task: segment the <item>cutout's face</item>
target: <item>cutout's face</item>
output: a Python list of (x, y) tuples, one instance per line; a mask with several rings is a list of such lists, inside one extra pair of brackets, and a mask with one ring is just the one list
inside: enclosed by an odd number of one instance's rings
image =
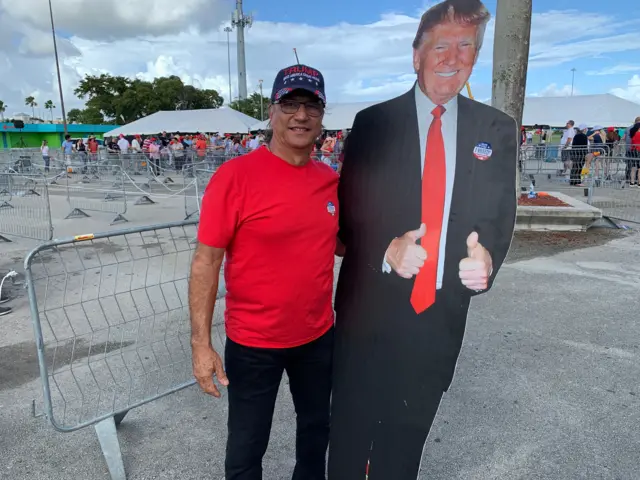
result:
[(413, 55), (414, 68), (418, 75), (418, 82), (424, 93), (436, 104), (441, 105), (446, 103), (460, 92), (471, 75), (473, 67), (477, 59), (478, 48), (478, 27), (473, 25), (463, 25), (455, 23), (446, 23), (435, 26), (432, 30), (427, 32), (419, 48), (414, 50)]

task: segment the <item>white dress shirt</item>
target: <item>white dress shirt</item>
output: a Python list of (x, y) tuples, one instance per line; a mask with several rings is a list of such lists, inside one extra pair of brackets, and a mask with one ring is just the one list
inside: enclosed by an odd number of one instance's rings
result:
[[(445, 198), (441, 233), (439, 247), (436, 289), (441, 289), (444, 270), (447, 232), (453, 189), (455, 178), (457, 147), (457, 125), (458, 105), (456, 96), (444, 105), (445, 112), (441, 117), (445, 153), (446, 175)], [(424, 164), (427, 145), (428, 132), (434, 117), (431, 112), (436, 106), (422, 91), (417, 83), (415, 89), (415, 96), (421, 151), (421, 171), (424, 172)], [(391, 268), (385, 258), (383, 265), (383, 272), (391, 273)], [(415, 225), (416, 231), (421, 225)]]

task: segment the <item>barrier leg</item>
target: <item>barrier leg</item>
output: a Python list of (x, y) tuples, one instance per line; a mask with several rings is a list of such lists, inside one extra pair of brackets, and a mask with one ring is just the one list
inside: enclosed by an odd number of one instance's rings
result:
[(120, 423), (126, 414), (126, 412), (115, 417), (108, 418), (96, 424), (94, 428), (98, 437), (105, 460), (110, 474), (111, 480), (126, 480), (126, 475), (118, 438), (117, 434), (116, 425)]

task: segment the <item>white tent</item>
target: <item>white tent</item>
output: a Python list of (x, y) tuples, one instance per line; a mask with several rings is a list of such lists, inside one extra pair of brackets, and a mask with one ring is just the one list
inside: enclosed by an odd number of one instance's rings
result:
[(128, 135), (141, 134), (145, 135), (156, 134), (165, 131), (172, 133), (177, 132), (192, 133), (201, 132), (244, 133), (248, 132), (250, 127), (258, 121), (254, 118), (228, 107), (223, 107), (216, 109), (162, 111), (158, 112), (105, 133), (104, 136), (116, 136), (121, 134)]
[(612, 126), (617, 127), (625, 127), (631, 125), (636, 117), (640, 116), (640, 104), (635, 103), (610, 94), (601, 94), (597, 95), (586, 95), (562, 97), (526, 97), (523, 116), (523, 125), (529, 126), (536, 125), (548, 125), (552, 127), (564, 127), (568, 120), (574, 120), (576, 126), (583, 123), (591, 127), (598, 125), (606, 127)]
[[(527, 126), (540, 125), (548, 125), (554, 127), (564, 127), (568, 120), (574, 120), (577, 125), (584, 123), (590, 126), (600, 125), (605, 127), (612, 126), (621, 127), (630, 125), (636, 117), (640, 115), (640, 105), (610, 94), (601, 94), (597, 95), (586, 95), (566, 97), (526, 97), (523, 116), (523, 124)], [(351, 128), (356, 115), (360, 110), (380, 102), (358, 102), (360, 103), (330, 104), (327, 108), (323, 123), (326, 130), (339, 130)], [(251, 126), (251, 131), (267, 129), (268, 121), (257, 123)]]

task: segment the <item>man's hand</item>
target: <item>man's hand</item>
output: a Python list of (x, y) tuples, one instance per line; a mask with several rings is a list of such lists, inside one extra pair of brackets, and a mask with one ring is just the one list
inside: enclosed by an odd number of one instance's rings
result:
[(228, 386), (229, 382), (223, 367), (223, 363), (219, 354), (210, 346), (192, 346), (192, 354), (193, 374), (202, 390), (206, 393), (220, 399), (221, 395), (213, 380), (214, 374), (222, 386)]
[(488, 280), (492, 272), (492, 261), (491, 256), (487, 250), (479, 243), (479, 237), (477, 232), (472, 232), (466, 240), (468, 257), (460, 261), (459, 268), (459, 275), (463, 285), (472, 290), (477, 291), (481, 291), (488, 288)]
[(407, 232), (402, 236), (393, 240), (386, 251), (385, 258), (391, 267), (400, 277), (409, 279), (418, 274), (427, 257), (427, 253), (425, 249), (416, 243), (421, 238), (426, 234), (426, 224), (421, 224), (420, 229)]

